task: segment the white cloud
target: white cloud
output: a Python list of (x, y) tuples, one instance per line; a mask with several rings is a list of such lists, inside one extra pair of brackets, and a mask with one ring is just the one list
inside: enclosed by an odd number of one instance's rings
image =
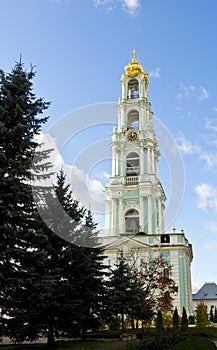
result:
[(205, 122), (207, 123), (205, 125), (206, 129), (207, 129), (217, 132), (217, 122), (209, 119)]
[(213, 233), (217, 233), (217, 221), (215, 222), (211, 222), (207, 223), (206, 228), (207, 226), (207, 229)]
[(103, 178), (108, 179), (111, 177), (111, 174), (107, 173), (108, 172), (103, 172), (102, 175)]
[(87, 208), (91, 207), (93, 211), (101, 212), (103, 210), (105, 198), (104, 195), (104, 187), (102, 183), (97, 179), (90, 179), (83, 170), (74, 165), (70, 166), (68, 164), (68, 175), (70, 172), (70, 182), (74, 193), (77, 199)]
[(209, 98), (209, 94), (205, 87), (203, 86), (199, 87), (195, 87), (195, 86), (191, 84), (187, 86), (181, 83), (180, 85), (183, 91), (185, 97), (188, 98), (192, 96), (194, 96), (198, 98), (199, 100), (203, 100)]
[(217, 154), (215, 153), (205, 152), (205, 151), (200, 154), (200, 158), (205, 161), (205, 164), (206, 168), (210, 169), (216, 166), (217, 164)]
[(160, 68), (156, 68), (154, 71), (150, 71), (149, 74), (150, 77), (156, 78), (160, 78), (161, 77), (160, 72)]
[(177, 94), (177, 99), (180, 100), (182, 99), (182, 94), (180, 93)]
[[(204, 151), (201, 147), (201, 146), (196, 143), (192, 142), (192, 141), (187, 139), (183, 134), (184, 133), (180, 133), (177, 142), (179, 150), (184, 154), (193, 155), (193, 154), (197, 154), (200, 159), (205, 162), (205, 166), (208, 170), (217, 166), (217, 153), (215, 152)], [(213, 144), (217, 146), (217, 140), (213, 140), (209, 143)]]
[(104, 6), (109, 13), (117, 7), (120, 6), (122, 10), (125, 10), (128, 14), (133, 15), (135, 15), (140, 7), (140, 0), (92, 0), (94, 1), (94, 5), (95, 7)]
[(135, 15), (138, 10), (140, 6), (140, 0), (121, 0), (120, 3), (121, 1), (122, 8), (126, 10), (130, 15)]
[(104, 193), (104, 187), (100, 181), (96, 179), (88, 179), (87, 181), (87, 185), (90, 195), (91, 193), (92, 198), (98, 201), (103, 201), (105, 200)]
[(59, 5), (60, 4), (66, 1), (67, 0), (50, 0), (50, 1)]
[(202, 284), (194, 283), (193, 281), (192, 286), (192, 292), (195, 293), (202, 287)]
[(198, 96), (200, 100), (203, 100), (209, 98), (209, 96), (208, 91), (204, 88), (206, 87), (200, 87)]
[[(68, 184), (70, 184), (73, 193), (76, 199), (86, 208), (90, 208), (94, 216), (104, 214), (105, 197), (104, 190), (104, 186), (99, 178), (89, 178), (82, 168), (81, 169), (74, 165), (70, 165), (65, 163), (63, 158), (59, 151), (55, 141), (49, 134), (41, 134), (37, 138), (37, 142), (42, 143), (42, 146), (40, 147), (40, 151), (45, 150), (52, 149), (52, 150), (47, 161), (51, 163), (53, 167), (49, 170), (55, 174), (49, 179), (45, 179), (40, 182), (40, 186), (52, 186), (56, 181), (56, 175), (62, 168), (66, 176), (66, 180)], [(108, 176), (108, 174), (104, 172), (101, 176), (102, 179)], [(38, 184), (38, 182), (34, 182), (34, 185)]]
[(198, 208), (201, 209), (205, 210), (210, 209), (215, 209), (213, 210), (217, 211), (217, 187), (214, 187), (214, 186), (207, 183), (202, 183), (200, 184), (194, 188), (195, 191), (198, 196)]
[(189, 139), (188, 141), (185, 136), (181, 133), (180, 134), (178, 140), (178, 147), (180, 151), (186, 154), (192, 154), (199, 151), (200, 148), (199, 147), (196, 143), (192, 143)]
[(180, 84), (183, 91), (184, 91), (185, 97), (189, 97), (190, 95), (190, 94), (195, 92), (195, 87), (193, 85), (185, 86), (185, 85), (181, 83), (182, 84)]
[(204, 249), (209, 250), (217, 250), (217, 241), (211, 241), (204, 244)]
[(94, 5), (96, 8), (100, 6), (104, 6), (105, 7), (107, 12), (110, 12), (114, 10), (116, 6), (115, 0), (94, 0)]

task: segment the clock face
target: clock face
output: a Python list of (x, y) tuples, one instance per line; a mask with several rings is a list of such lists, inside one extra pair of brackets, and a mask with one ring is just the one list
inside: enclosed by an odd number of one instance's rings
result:
[(136, 141), (138, 138), (138, 134), (136, 130), (129, 130), (126, 135), (127, 140), (131, 142), (134, 141)]

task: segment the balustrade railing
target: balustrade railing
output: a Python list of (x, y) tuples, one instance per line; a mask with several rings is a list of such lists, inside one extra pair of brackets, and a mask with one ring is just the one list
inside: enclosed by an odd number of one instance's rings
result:
[(132, 185), (137, 185), (138, 183), (138, 176), (126, 176), (125, 181), (125, 185), (129, 186)]

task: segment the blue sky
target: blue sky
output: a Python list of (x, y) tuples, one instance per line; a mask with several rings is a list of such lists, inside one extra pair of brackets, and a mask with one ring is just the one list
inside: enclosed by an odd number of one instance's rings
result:
[[(217, 4), (215, 0), (48, 0), (0, 0), (0, 6), (2, 35), (1, 44), (0, 67), (9, 72), (21, 55), (27, 69), (32, 64), (36, 66), (37, 73), (34, 89), (37, 94), (52, 102), (48, 113), (51, 117), (43, 130), (44, 133), (52, 129), (53, 125), (60, 127), (59, 120), (70, 112), (84, 107), (108, 102), (112, 105), (106, 109), (112, 118), (103, 116), (104, 124), (94, 127), (91, 107), (87, 107), (84, 120), (88, 127), (82, 126), (79, 113), (72, 112), (71, 117), (76, 129), (78, 124), (82, 131), (74, 134), (72, 144), (65, 142), (61, 150), (60, 163), (62, 159), (70, 166), (71, 176), (80, 180), (81, 192), (86, 169), (80, 169), (78, 165), (83, 164), (90, 145), (98, 149), (99, 139), (105, 146), (109, 144), (112, 126), (117, 121), (113, 108), (121, 94), (120, 77), (130, 60), (130, 51), (136, 47), (138, 54), (138, 59), (145, 71), (149, 72), (149, 98), (155, 115), (169, 131), (174, 138), (182, 155), (185, 178), (185, 190), (181, 206), (172, 224), (178, 229), (182, 226), (189, 240), (193, 245), (194, 259), (192, 266), (192, 282), (195, 290), (206, 281), (217, 281), (217, 266), (216, 262), (217, 244), (217, 86), (216, 78), (217, 70), (217, 50), (216, 46), (217, 28), (216, 20)], [(90, 175), (89, 184), (93, 195), (97, 201), (103, 201), (103, 187), (110, 169), (109, 146), (107, 155), (100, 162), (100, 156), (96, 159), (94, 168), (88, 170)], [(159, 175), (167, 195), (171, 189), (170, 170), (162, 156), (159, 166)], [(64, 121), (60, 130), (64, 135)]]

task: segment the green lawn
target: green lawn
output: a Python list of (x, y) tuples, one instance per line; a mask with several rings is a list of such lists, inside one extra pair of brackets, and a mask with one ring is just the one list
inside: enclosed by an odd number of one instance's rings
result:
[[(99, 347), (100, 347), (101, 342), (99, 341), (76, 341), (74, 342), (68, 342), (62, 343), (64, 342), (59, 343), (55, 348), (57, 350), (79, 350), (96, 349)], [(3, 347), (2, 349), (9, 350), (41, 350), (46, 349), (46, 345), (45, 344), (35, 345), (31, 345), (25, 344), (27, 345), (15, 345)]]
[[(217, 328), (211, 327), (207, 327), (207, 328), (200, 330), (196, 328), (189, 328), (186, 334), (185, 340), (181, 341), (174, 346), (169, 349), (171, 350), (215, 350), (216, 348), (214, 344), (210, 339), (217, 339)], [(105, 341), (102, 337), (102, 340), (96, 340), (80, 341), (58, 342), (54, 350), (126, 350), (126, 343), (115, 340), (111, 341)], [(0, 350), (46, 350), (46, 344), (36, 345), (20, 345), (0, 346)], [(135, 344), (138, 349), (139, 343)]]
[[(120, 342), (114, 341), (105, 342), (101, 341), (90, 340), (86, 341), (81, 341), (67, 342), (60, 344), (55, 347), (55, 350), (108, 350), (112, 349), (116, 350), (125, 350), (126, 346), (125, 342), (124, 342), (120, 344)], [(2, 349), (7, 350), (43, 350), (47, 349), (45, 344), (41, 345), (29, 345), (3, 346)]]
[(205, 338), (192, 336), (190, 336), (186, 339), (176, 344), (171, 350), (212, 350), (217, 349), (212, 341)]

